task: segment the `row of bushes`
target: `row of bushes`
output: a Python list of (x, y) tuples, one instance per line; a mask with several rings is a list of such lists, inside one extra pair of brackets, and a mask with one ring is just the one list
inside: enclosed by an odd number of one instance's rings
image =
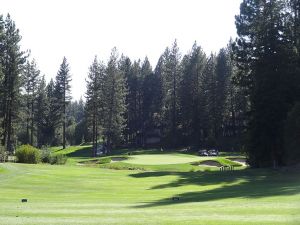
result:
[(40, 162), (54, 164), (65, 164), (67, 160), (66, 156), (62, 154), (52, 154), (52, 152), (48, 149), (47, 148), (40, 150), (32, 146), (28, 145), (21, 145), (16, 151), (17, 162), (24, 163), (36, 164)]

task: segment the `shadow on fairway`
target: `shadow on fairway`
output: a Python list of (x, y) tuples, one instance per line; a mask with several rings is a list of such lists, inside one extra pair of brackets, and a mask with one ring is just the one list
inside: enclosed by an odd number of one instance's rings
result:
[[(173, 175), (178, 176), (178, 179), (170, 183), (163, 184), (158, 186), (154, 186), (150, 189), (160, 189), (176, 187), (187, 185), (197, 185), (201, 186), (216, 185), (221, 184), (218, 188), (202, 191), (179, 193), (175, 196), (171, 196), (167, 198), (158, 200), (159, 201), (145, 203), (135, 207), (140, 208), (185, 203), (198, 202), (202, 202), (233, 198), (259, 198), (273, 196), (294, 195), (300, 193), (300, 184), (299, 173), (295, 172), (279, 172), (268, 170), (255, 170), (247, 169), (249, 170), (226, 172), (149, 172), (134, 174), (129, 175), (136, 178), (159, 177)], [(180, 200), (172, 200), (172, 197), (178, 197)]]
[[(88, 146), (75, 151), (65, 153), (66, 156), (69, 157), (75, 157), (73, 158), (80, 157), (91, 157), (92, 155), (92, 147)], [(61, 149), (57, 151), (55, 152), (57, 153), (62, 152), (65, 150)]]

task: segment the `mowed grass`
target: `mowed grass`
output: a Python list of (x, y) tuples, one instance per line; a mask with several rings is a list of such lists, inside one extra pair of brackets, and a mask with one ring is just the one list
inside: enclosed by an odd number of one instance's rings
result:
[[(211, 171), (202, 172), (176, 171), (157, 171), (115, 170), (93, 167), (77, 166), (73, 164), (61, 166), (41, 164), (33, 165), (6, 163), (0, 165), (0, 224), (6, 225), (13, 224), (111, 224), (221, 224), (300, 224), (300, 175), (298, 170), (283, 171), (263, 170), (253, 170), (247, 169), (229, 172)], [(82, 159), (83, 150), (79, 148), (82, 152), (70, 151), (73, 156), (70, 161), (77, 161), (76, 156)], [(189, 165), (187, 164), (167, 164), (165, 165), (149, 165), (149, 167), (167, 168), (170, 166), (174, 169), (176, 165)], [(20, 203), (23, 198), (29, 199), (27, 203)], [(175, 195), (180, 200), (171, 200)]]

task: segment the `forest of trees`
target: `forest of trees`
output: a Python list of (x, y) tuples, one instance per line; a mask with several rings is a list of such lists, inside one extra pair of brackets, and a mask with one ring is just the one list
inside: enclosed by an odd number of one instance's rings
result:
[(181, 53), (176, 41), (163, 51), (156, 65), (152, 67), (147, 57), (142, 60), (134, 60), (119, 54), (116, 48), (112, 49), (109, 60), (105, 63), (96, 57), (91, 63), (86, 81), (87, 91), (83, 94), (86, 100), (71, 101), (70, 68), (67, 59), (63, 58), (61, 65), (54, 80), (47, 83), (45, 77), (41, 75), (35, 60), (29, 60), (29, 53), (21, 51), (19, 32), (10, 16), (0, 18), (0, 135), (1, 144), (12, 153), (17, 145), (24, 143), (40, 147), (48, 145), (60, 145), (65, 146), (91, 142), (95, 153), (100, 141), (105, 143), (109, 152), (118, 147), (148, 147), (179, 148), (188, 147), (192, 149), (209, 148), (216, 148), (223, 151), (246, 151), (250, 166), (257, 167), (283, 166), (296, 163), (300, 161), (300, 27), (300, 2), (295, 0), (243, 0), (240, 9), (240, 14), (235, 17), (238, 37), (217, 53), (206, 54), (196, 41), (186, 55)]

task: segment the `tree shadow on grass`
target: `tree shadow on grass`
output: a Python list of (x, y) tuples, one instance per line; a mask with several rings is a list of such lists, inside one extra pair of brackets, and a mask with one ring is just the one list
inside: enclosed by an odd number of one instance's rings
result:
[[(233, 198), (259, 198), (275, 196), (283, 196), (300, 194), (300, 183), (299, 172), (283, 172), (267, 170), (260, 170), (246, 169), (248, 170), (221, 172), (217, 171), (211, 172), (147, 172), (129, 175), (136, 178), (159, 177), (174, 175), (178, 176), (178, 179), (168, 183), (151, 187), (151, 190), (178, 187), (186, 185), (199, 185), (199, 188), (203, 187), (204, 190), (182, 193), (152, 202), (146, 202), (143, 204), (136, 206), (138, 208), (151, 207), (183, 203), (202, 202)], [(208, 185), (219, 185), (217, 188), (209, 189)], [(174, 200), (173, 197), (177, 197)]]
[[(83, 148), (82, 148), (73, 152), (69, 152), (68, 154), (68, 151), (65, 155), (68, 157), (75, 157), (73, 158), (80, 157), (91, 157), (92, 155), (92, 147), (88, 146)], [(58, 150), (57, 152), (59, 152)]]

